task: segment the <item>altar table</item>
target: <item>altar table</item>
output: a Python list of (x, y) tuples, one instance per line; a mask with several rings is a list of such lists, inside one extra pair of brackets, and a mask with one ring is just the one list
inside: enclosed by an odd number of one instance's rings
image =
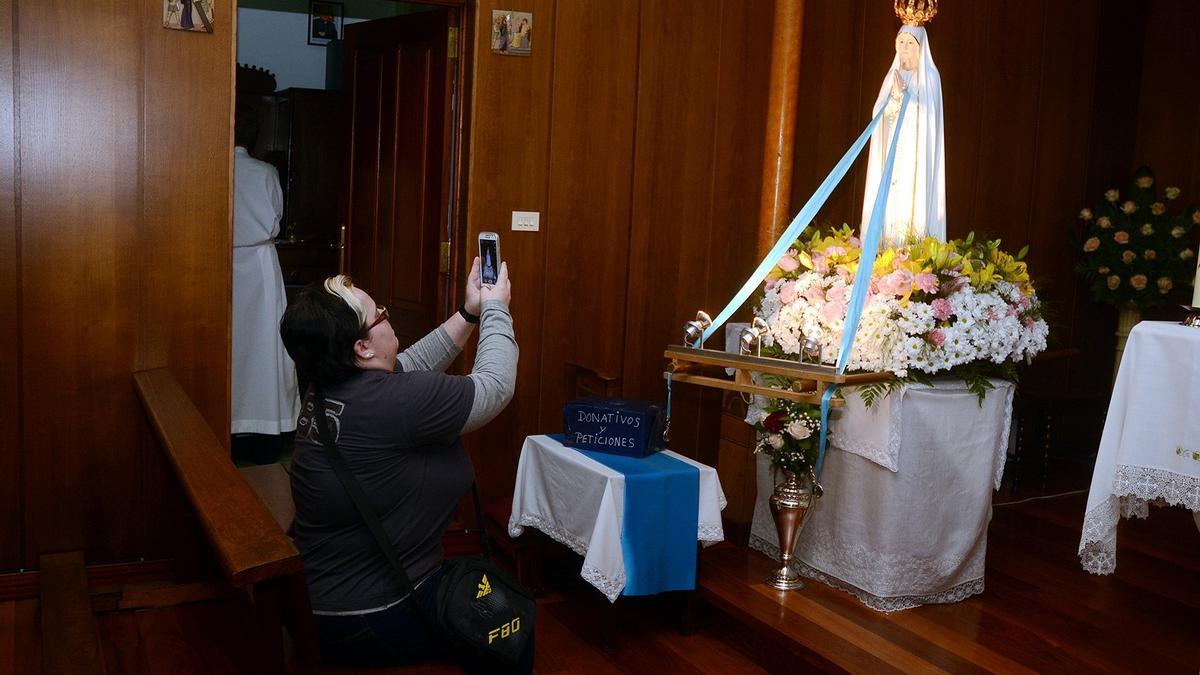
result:
[[(521, 453), (514, 490), (512, 515), (508, 524), (509, 535), (519, 537), (527, 526), (532, 526), (584, 557), (580, 575), (614, 603), (628, 583), (622, 545), (622, 532), (625, 510), (625, 476), (546, 435), (526, 437)], [(724, 539), (720, 513), (727, 503), (715, 469), (665, 449), (664, 454), (696, 467), (699, 471), (698, 523), (696, 540), (707, 546)]]
[[(825, 490), (800, 534), (795, 553), (799, 573), (855, 595), (867, 606), (880, 611), (896, 611), (925, 604), (956, 602), (983, 591), (987, 536), (993, 490), (998, 489), (1008, 448), (1014, 384), (996, 379), (982, 404), (961, 380), (937, 380), (935, 386), (909, 385), (867, 408), (852, 388), (846, 388), (846, 406), (840, 415), (831, 419), (829, 448), (821, 481)], [(777, 538), (767, 502), (776, 482), (763, 455), (758, 456), (758, 493), (749, 545), (778, 560)]]
[[(1147, 517), (1150, 502), (1177, 505), (1200, 513), (1200, 330), (1170, 322), (1143, 322), (1136, 325), (1129, 335), (1119, 368), (1094, 468), (1078, 552), (1084, 569), (1095, 574), (1109, 574), (1115, 570), (1117, 525), (1120, 517)], [(1195, 517), (1200, 528), (1200, 514)]]

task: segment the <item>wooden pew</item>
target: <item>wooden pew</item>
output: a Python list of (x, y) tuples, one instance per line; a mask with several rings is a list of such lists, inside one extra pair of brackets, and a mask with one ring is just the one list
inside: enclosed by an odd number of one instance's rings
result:
[(285, 668), (281, 625), (288, 628), (302, 659), (315, 664), (318, 653), (303, 576), (303, 564), (298, 552), (275, 518), (230, 460), (227, 452), (173, 375), (163, 368), (134, 373), (134, 384), (148, 419), (179, 482), (229, 583), (247, 593), (258, 615), (262, 642), (260, 672), (280, 672)]
[(39, 559), (40, 579), (40, 601), (43, 671), (46, 675), (72, 675), (101, 674), (105, 672), (99, 641), (98, 626), (93, 612), (83, 558), (80, 552), (41, 555)]

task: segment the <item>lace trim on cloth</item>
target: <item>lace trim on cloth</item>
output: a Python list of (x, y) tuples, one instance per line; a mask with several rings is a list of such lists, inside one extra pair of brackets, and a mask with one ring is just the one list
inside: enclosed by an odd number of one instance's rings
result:
[(1119, 519), (1136, 517), (1146, 519), (1149, 514), (1148, 506), (1150, 502), (1160, 502), (1167, 505), (1181, 506), (1192, 511), (1200, 511), (1200, 478), (1185, 475), (1161, 469), (1119, 464), (1114, 475), (1112, 493), (1099, 504), (1085, 514), (1083, 534), (1078, 552), (1083, 569), (1094, 574), (1112, 574), (1116, 569), (1116, 532)]
[(514, 538), (519, 537), (523, 532), (526, 526), (533, 527), (539, 530), (556, 541), (566, 546), (579, 555), (586, 556), (588, 548), (586, 542), (565, 530), (560, 528), (551, 521), (536, 514), (524, 514), (517, 521), (510, 520), (508, 531), (509, 535)]
[(705, 546), (711, 545), (720, 542), (724, 540), (723, 533), (723, 528), (720, 524), (712, 525), (701, 523), (698, 527), (698, 541), (703, 542)]
[(582, 567), (581, 572), (581, 577), (596, 588), (602, 592), (611, 603), (615, 602), (622, 592), (626, 584), (626, 580), (623, 574), (615, 579), (611, 578), (595, 568), (585, 563)]
[[(883, 597), (869, 593), (828, 575), (798, 560), (794, 563), (794, 569), (800, 574), (852, 595), (869, 608), (885, 613), (910, 609), (928, 604), (949, 604), (962, 601), (971, 596), (981, 594), (985, 587), (983, 578), (972, 579), (954, 586), (944, 591), (930, 594)], [(777, 561), (780, 559), (778, 546), (757, 535), (751, 534), (749, 543), (749, 547), (760, 552)]]

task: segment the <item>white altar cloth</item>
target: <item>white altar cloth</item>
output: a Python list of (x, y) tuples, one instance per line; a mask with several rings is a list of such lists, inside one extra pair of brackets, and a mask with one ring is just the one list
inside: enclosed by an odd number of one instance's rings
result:
[(1148, 503), (1158, 501), (1200, 512), (1200, 329), (1167, 322), (1141, 322), (1131, 331), (1120, 364), (1093, 473), (1078, 552), (1084, 569), (1095, 574), (1112, 574), (1116, 565), (1116, 536), (1119, 517), (1148, 517)]
[[(512, 512), (508, 526), (509, 535), (519, 537), (527, 526), (531, 525), (584, 557), (581, 576), (614, 603), (625, 587), (626, 577), (621, 538), (625, 501), (625, 476), (543, 434), (526, 438), (521, 452), (514, 491)], [(665, 454), (697, 467), (699, 471), (699, 503), (697, 540), (707, 545), (724, 540), (720, 512), (727, 504), (715, 469), (666, 449)]]
[[(1007, 453), (1014, 385), (996, 379), (982, 406), (960, 380), (937, 381), (934, 387), (911, 385), (887, 398), (899, 397), (891, 406), (880, 400), (870, 409), (851, 403), (831, 425), (837, 439), (853, 438), (881, 452), (851, 453), (830, 442), (821, 482), (825, 491), (800, 535), (796, 549), (797, 569), (801, 574), (854, 594), (867, 606), (880, 611), (896, 611), (930, 603), (956, 602), (983, 591), (987, 534), (993, 490), (998, 487)], [(749, 545), (778, 559), (778, 542), (767, 502), (777, 480), (770, 475), (767, 457), (758, 456), (758, 493)], [(894, 457), (894, 469), (879, 460)]]

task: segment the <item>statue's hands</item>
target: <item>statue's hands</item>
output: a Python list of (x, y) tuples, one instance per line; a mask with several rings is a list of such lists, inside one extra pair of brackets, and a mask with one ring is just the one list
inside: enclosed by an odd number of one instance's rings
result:
[(892, 79), (891, 98), (901, 99), (906, 88), (906, 84), (900, 75), (898, 70), (892, 70)]

